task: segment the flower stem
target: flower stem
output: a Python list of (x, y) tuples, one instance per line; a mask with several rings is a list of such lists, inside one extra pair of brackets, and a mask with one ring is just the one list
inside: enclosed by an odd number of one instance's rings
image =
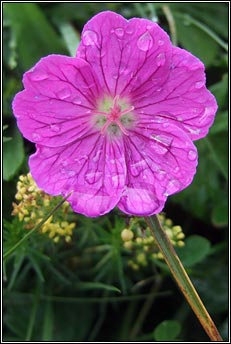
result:
[(173, 45), (177, 46), (177, 32), (174, 18), (170, 9), (168, 5), (164, 5), (163, 4), (162, 9), (165, 15), (168, 22), (171, 35), (171, 37)]
[(157, 216), (151, 216), (149, 217), (145, 217), (146, 222), (148, 225), (154, 237), (159, 248), (162, 253), (169, 268), (175, 280), (184, 296), (200, 322), (211, 341), (223, 341), (213, 321), (207, 311), (195, 289), (180, 260), (175, 251), (170, 241), (162, 228)]

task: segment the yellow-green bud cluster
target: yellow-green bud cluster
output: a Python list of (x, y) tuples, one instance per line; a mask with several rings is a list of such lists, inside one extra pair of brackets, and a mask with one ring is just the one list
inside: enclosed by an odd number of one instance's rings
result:
[[(121, 239), (122, 239), (124, 248), (128, 251), (128, 254), (133, 257), (128, 260), (128, 265), (134, 270), (138, 270), (142, 267), (146, 266), (150, 263), (157, 259), (162, 261), (163, 255), (159, 250), (154, 238), (152, 235), (150, 230), (147, 226), (143, 218), (137, 218), (135, 217), (130, 220), (129, 226), (121, 231)], [(173, 225), (172, 220), (165, 217), (163, 213), (159, 215), (159, 219), (163, 228), (172, 244), (179, 247), (184, 246), (184, 242), (183, 240), (185, 236), (183, 232), (181, 227), (177, 225)]]
[[(13, 208), (12, 215), (17, 216), (20, 222), (24, 222), (24, 228), (30, 230), (43, 219), (45, 215), (49, 213), (58, 203), (60, 201), (60, 197), (53, 197), (45, 193), (40, 189), (37, 186), (30, 173), (26, 175), (21, 175), (17, 184), (17, 192), (15, 196), (17, 203), (13, 202)], [(75, 226), (75, 222), (69, 222), (68, 218), (71, 213), (70, 205), (66, 202), (64, 202), (61, 207), (57, 210), (55, 214), (48, 219), (41, 228), (41, 233), (46, 233), (55, 243), (59, 242), (61, 237), (65, 239), (66, 242), (70, 242), (72, 237)]]

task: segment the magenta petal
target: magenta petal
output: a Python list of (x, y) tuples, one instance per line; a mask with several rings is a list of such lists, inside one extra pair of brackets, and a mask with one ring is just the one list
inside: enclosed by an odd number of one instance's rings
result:
[(214, 96), (210, 93), (206, 87), (205, 82), (204, 66), (201, 61), (188, 52), (182, 49), (174, 47), (171, 65), (171, 69), (168, 80), (157, 90), (152, 87), (148, 98), (140, 96), (133, 100), (137, 112), (143, 115), (143, 119), (147, 122), (153, 121), (166, 122), (171, 122), (178, 126), (186, 132), (192, 140), (196, 140), (205, 136), (208, 132), (209, 127), (211, 126), (214, 120), (217, 108), (217, 104)]
[(106, 141), (102, 135), (93, 134), (83, 140), (79, 140), (73, 144), (54, 148), (49, 147), (37, 146), (37, 152), (31, 156), (29, 162), (31, 174), (36, 181), (37, 185), (46, 192), (52, 195), (66, 195), (70, 192), (74, 192), (68, 199), (74, 211), (91, 217), (103, 215), (115, 207), (121, 196), (124, 186), (126, 174), (125, 164), (122, 152), (121, 142), (116, 140), (110, 143)]
[(172, 46), (169, 37), (157, 24), (145, 19), (135, 18), (127, 20), (118, 14), (107, 11), (96, 15), (86, 24), (83, 30), (80, 44), (75, 58), (58, 55), (51, 55), (42, 59), (29, 71), (24, 76), (23, 81), (25, 89), (16, 95), (13, 102), (13, 110), (20, 130), (27, 139), (37, 144), (37, 151), (29, 160), (31, 173), (39, 187), (51, 195), (71, 195), (68, 199), (75, 211), (91, 217), (102, 215), (117, 206), (127, 214), (145, 216), (158, 213), (163, 209), (167, 197), (187, 187), (192, 181), (197, 165), (197, 151), (192, 141), (205, 136), (213, 122), (217, 107), (216, 101), (212, 94), (207, 90), (203, 63), (187, 51)]
[(178, 192), (188, 186), (191, 182), (196, 171), (197, 161), (197, 150), (193, 143), (185, 133), (175, 125), (165, 123), (164, 125), (153, 126), (149, 129), (139, 126), (134, 130), (133, 135), (126, 137), (125, 148), (125, 152), (127, 159), (127, 179), (126, 183), (127, 187), (124, 192), (118, 205), (121, 210), (127, 213), (137, 215), (149, 215), (158, 213), (163, 209), (167, 196)]
[(142, 85), (145, 84), (145, 88), (150, 87), (145, 83), (150, 80), (155, 83), (157, 88), (164, 83), (168, 76), (172, 48), (168, 36), (157, 24), (145, 19), (134, 18), (130, 20), (126, 20), (118, 14), (108, 11), (97, 14), (85, 26), (82, 35), (82, 40), (77, 51), (77, 56), (83, 58), (93, 67), (105, 92), (113, 96), (119, 93), (120, 97), (127, 96), (133, 91), (137, 93), (142, 91)]
[(51, 55), (40, 60), (31, 70), (24, 74), (23, 82), (25, 87), (24, 91), (18, 93), (14, 99), (13, 104), (13, 110), (16, 117), (19, 128), (25, 137), (31, 141), (52, 147), (58, 147), (74, 141), (77, 138), (86, 134), (89, 130), (91, 111), (94, 107), (94, 100), (98, 95), (98, 91), (97, 78), (89, 65), (84, 61), (80, 59), (67, 57), (58, 55)]

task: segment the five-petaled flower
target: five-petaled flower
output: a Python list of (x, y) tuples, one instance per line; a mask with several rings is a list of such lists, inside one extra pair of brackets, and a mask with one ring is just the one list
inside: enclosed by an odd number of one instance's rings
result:
[(51, 55), (41, 59), (32, 69), (25, 73), (23, 81), (25, 89), (17, 94), (13, 102), (13, 111), (17, 119), (19, 129), (28, 140), (36, 143), (37, 151), (29, 160), (30, 171), (38, 186), (46, 192), (52, 195), (72, 193), (68, 200), (75, 211), (92, 217), (105, 214), (116, 206), (126, 214), (147, 215), (159, 213), (164, 206), (167, 196), (182, 190), (191, 183), (196, 170), (197, 160), (197, 151), (192, 141), (204, 137), (213, 122), (217, 107), (215, 99), (205, 86), (204, 64), (188, 52), (172, 45), (168, 36), (157, 24), (145, 19), (135, 18), (128, 20), (113, 12), (107, 11), (96, 15), (84, 27), (81, 41), (75, 58), (58, 55)]

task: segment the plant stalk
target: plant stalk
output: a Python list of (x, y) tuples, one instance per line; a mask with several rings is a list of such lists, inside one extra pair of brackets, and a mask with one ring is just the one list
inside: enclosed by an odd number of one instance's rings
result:
[(177, 284), (190, 306), (194, 312), (211, 341), (223, 341), (214, 323), (201, 300), (190, 279), (174, 249), (173, 246), (164, 231), (159, 221), (157, 216), (154, 215), (149, 217), (145, 217), (145, 220), (149, 227), (154, 237), (159, 248), (162, 253), (167, 264)]

